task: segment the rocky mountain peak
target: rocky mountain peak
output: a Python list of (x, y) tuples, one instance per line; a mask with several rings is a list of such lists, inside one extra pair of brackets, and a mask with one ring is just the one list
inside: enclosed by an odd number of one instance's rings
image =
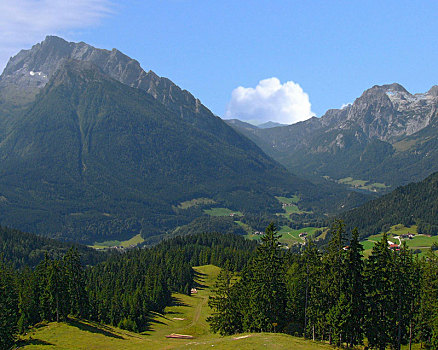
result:
[(432, 96), (434, 97), (438, 97), (438, 85), (434, 85), (427, 93), (427, 94)]
[[(53, 74), (57, 71), (64, 60), (72, 59), (83, 62), (91, 62), (105, 74), (114, 79), (126, 85), (146, 91), (156, 99), (175, 112), (187, 121), (195, 124), (216, 123), (213, 119), (217, 118), (191, 94), (187, 91), (180, 88), (167, 78), (161, 77), (151, 71), (145, 72), (137, 61), (129, 57), (116, 49), (109, 50), (99, 49), (82, 42), (77, 43), (68, 42), (61, 38), (54, 36), (49, 36), (42, 42), (35, 45), (29, 50), (22, 50), (15, 57), (11, 58), (0, 79), (0, 102), (22, 105), (33, 101), (37, 92), (45, 86)], [(8, 96), (13, 96), (13, 99), (8, 100)]]

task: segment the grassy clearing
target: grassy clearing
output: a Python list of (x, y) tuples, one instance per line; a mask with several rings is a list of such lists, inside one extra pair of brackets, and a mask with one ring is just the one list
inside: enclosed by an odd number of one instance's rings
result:
[(243, 216), (243, 214), (241, 212), (237, 211), (233, 211), (227, 208), (212, 208), (210, 209), (204, 209), (204, 212), (209, 215), (212, 216), (229, 216), (232, 214), (234, 214), (236, 216)]
[(247, 233), (248, 235), (252, 234), (253, 230), (250, 226), (240, 221), (235, 221), (235, 223), (242, 227)]
[(383, 183), (379, 183), (375, 182), (370, 184), (369, 181), (363, 180), (354, 179), (351, 177), (348, 177), (335, 181), (341, 184), (347, 185), (353, 188), (375, 192), (377, 192), (385, 189), (390, 186), (388, 186)]
[(144, 240), (139, 233), (137, 235), (128, 240), (122, 241), (115, 240), (102, 242), (95, 242), (94, 245), (90, 245), (89, 247), (96, 249), (103, 249), (115, 246), (120, 246), (124, 248), (130, 247), (131, 246), (135, 246), (143, 242), (144, 242)]
[(285, 204), (296, 204), (298, 203), (300, 199), (299, 196), (295, 195), (291, 196), (293, 197), (287, 197), (277, 196), (275, 197), (280, 203)]
[[(405, 234), (412, 234), (415, 236), (411, 239), (401, 239), (402, 242), (405, 241), (408, 247), (413, 250), (421, 250), (420, 256), (424, 255), (430, 248), (434, 243), (438, 243), (438, 236), (431, 236), (431, 237), (424, 235), (418, 233), (416, 224), (409, 227), (407, 227), (401, 224), (398, 224), (391, 227), (387, 232), (388, 236), (388, 240), (396, 244), (400, 244), (400, 240), (395, 237)], [(368, 257), (371, 253), (372, 248), (376, 242), (380, 241), (383, 236), (383, 232), (369, 237), (365, 240), (360, 243), (364, 246), (364, 255)]]
[[(220, 270), (217, 266), (207, 265), (194, 268), (197, 273), (198, 293), (191, 296), (174, 293), (175, 305), (167, 308), (164, 315), (156, 315), (153, 319), (150, 329), (141, 334), (137, 334), (119, 329), (115, 327), (106, 326), (91, 322), (72, 319), (70, 323), (50, 323), (41, 327), (32, 329), (27, 335), (22, 337), (21, 349), (29, 350), (33, 349), (48, 350), (55, 349), (68, 350), (72, 349), (83, 350), (109, 350), (124, 349), (128, 350), (153, 349), (233, 349), (252, 350), (265, 349), (329, 350), (334, 348), (328, 345), (282, 334), (261, 333), (255, 334), (247, 333), (224, 337), (210, 333), (206, 318), (212, 313), (207, 304), (210, 289), (213, 285)], [(172, 333), (194, 335), (195, 339), (169, 339), (164, 337)]]
[(182, 209), (187, 209), (191, 207), (202, 205), (208, 205), (217, 203), (212, 199), (208, 198), (197, 198), (189, 201), (185, 201), (180, 203), (177, 207), (177, 208)]
[(291, 214), (295, 213), (298, 214), (302, 214), (307, 212), (300, 210), (297, 204), (300, 200), (299, 196), (295, 195), (291, 197), (288, 197), (276, 196), (276, 198), (283, 206), (283, 210), (286, 212), (278, 213), (276, 215), (283, 216), (288, 219), (289, 219)]

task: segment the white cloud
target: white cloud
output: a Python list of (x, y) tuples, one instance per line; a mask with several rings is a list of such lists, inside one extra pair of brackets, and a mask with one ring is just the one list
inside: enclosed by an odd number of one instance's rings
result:
[(352, 103), (345, 103), (347, 104), (342, 104), (341, 108), (339, 109), (342, 109), (347, 108), (347, 107), (352, 105)]
[(0, 70), (2, 70), (10, 57), (16, 54), (19, 50), (42, 40), (46, 35), (53, 34), (58, 34), (71, 30), (79, 29), (99, 24), (100, 20), (104, 17), (112, 14), (110, 0), (2, 0), (0, 2)]
[(305, 93), (299, 84), (289, 81), (282, 84), (278, 78), (273, 77), (265, 80), (261, 80), (255, 88), (247, 88), (240, 86), (233, 90), (230, 102), (228, 104), (225, 116), (228, 119), (235, 118), (254, 123), (263, 123), (268, 121), (272, 121), (286, 124), (290, 124), (305, 120), (314, 115), (311, 110), (311, 105), (308, 94)]

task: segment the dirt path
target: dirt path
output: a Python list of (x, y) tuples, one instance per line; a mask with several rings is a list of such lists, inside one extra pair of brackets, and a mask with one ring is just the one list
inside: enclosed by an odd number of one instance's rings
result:
[(190, 326), (194, 326), (199, 320), (201, 314), (202, 308), (202, 307), (206, 305), (208, 300), (208, 297), (204, 296), (201, 296), (200, 299), (201, 299), (198, 303), (194, 312), (192, 323), (191, 322)]

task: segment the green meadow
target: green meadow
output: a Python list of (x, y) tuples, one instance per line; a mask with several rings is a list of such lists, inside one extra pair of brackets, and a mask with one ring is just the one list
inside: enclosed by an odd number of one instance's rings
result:
[[(38, 349), (43, 350), (59, 349), (64, 350), (113, 350), (124, 349), (129, 350), (152, 349), (238, 349), (247, 350), (270, 349), (325, 350), (334, 349), (329, 345), (283, 334), (263, 333), (247, 333), (224, 337), (210, 333), (206, 319), (211, 313), (208, 303), (208, 298), (220, 269), (212, 265), (194, 267), (197, 274), (196, 280), (198, 284), (197, 293), (190, 296), (177, 293), (173, 295), (175, 300), (174, 305), (167, 308), (164, 314), (156, 314), (151, 321), (150, 328), (145, 332), (139, 334), (122, 330), (118, 328), (82, 320), (72, 319), (68, 322), (42, 324), (32, 329), (21, 339), (20, 348), (28, 350)], [(165, 337), (173, 333), (193, 336), (193, 339), (174, 339)]]

